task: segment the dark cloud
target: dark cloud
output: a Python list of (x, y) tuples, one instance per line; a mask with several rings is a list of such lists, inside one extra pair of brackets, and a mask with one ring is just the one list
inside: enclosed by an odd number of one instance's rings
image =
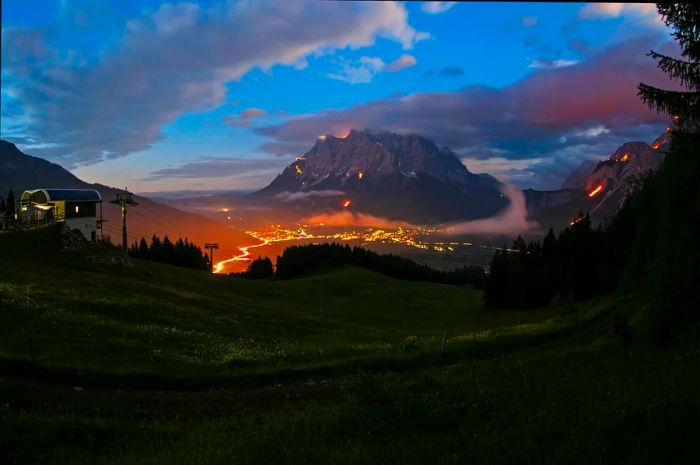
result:
[(432, 77), (437, 75), (445, 77), (454, 77), (464, 75), (465, 73), (464, 69), (458, 66), (450, 65), (452, 66), (446, 66), (439, 70), (433, 69), (429, 70), (424, 73), (424, 76), (428, 77)]
[(569, 40), (567, 44), (570, 49), (582, 55), (587, 55), (590, 49), (587, 43), (582, 39), (578, 38)]
[(665, 117), (649, 110), (636, 96), (636, 87), (640, 81), (668, 84), (667, 80), (644, 52), (656, 43), (654, 36), (622, 43), (584, 62), (563, 68), (537, 70), (519, 82), (503, 88), (472, 86), (453, 92), (430, 92), (407, 95), (399, 99), (383, 99), (341, 110), (326, 110), (318, 113), (293, 117), (282, 124), (257, 128), (256, 133), (271, 138), (262, 148), (275, 155), (304, 153), (313, 144), (318, 134), (339, 133), (351, 128), (360, 129), (366, 128), (387, 130), (403, 133), (419, 133), (468, 157), (485, 159), (497, 156), (508, 159), (532, 159), (551, 158), (571, 146), (593, 147), (597, 144), (605, 145), (599, 150), (603, 157), (616, 147), (611, 136), (636, 128), (652, 126), (665, 123)]
[(399, 3), (370, 3), (290, 2), (279, 0), (262, 2), (220, 2), (206, 8), (190, 3), (164, 4), (153, 14), (128, 21), (121, 41), (104, 50), (97, 61), (81, 64), (49, 47), (44, 31), (28, 31), (14, 28), (3, 30), (3, 90), (16, 95), (23, 105), (26, 134), (51, 145), (54, 149), (39, 154), (57, 159), (67, 166), (92, 163), (146, 149), (162, 138), (161, 128), (184, 113), (211, 110), (224, 103), (227, 91), (226, 83), (236, 80), (252, 68), (267, 69), (276, 64), (303, 66), (306, 55), (340, 48), (369, 46), (380, 36), (400, 42), (406, 49), (425, 36), (408, 26), (406, 9)]
[(460, 67), (456, 66), (445, 66), (439, 73), (443, 76), (460, 76), (465, 74), (464, 70)]

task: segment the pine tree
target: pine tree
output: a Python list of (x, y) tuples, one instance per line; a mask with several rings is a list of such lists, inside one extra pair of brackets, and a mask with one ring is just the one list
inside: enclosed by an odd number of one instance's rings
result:
[(12, 187), (10, 187), (7, 194), (6, 199), (6, 216), (11, 219), (15, 219), (14, 218), (16, 212), (15, 199), (15, 195)]
[(681, 132), (697, 132), (700, 128), (700, 5), (688, 3), (680, 4), (658, 3), (657, 8), (665, 23), (674, 30), (673, 35), (680, 44), (684, 60), (675, 58), (653, 51), (648, 54), (658, 62), (658, 67), (666, 73), (673, 79), (680, 82), (685, 91), (675, 91), (660, 89), (640, 82), (638, 95), (649, 107), (672, 116)]
[(149, 258), (149, 250), (148, 245), (146, 240), (142, 237), (139, 243), (137, 255), (140, 258), (146, 259)]

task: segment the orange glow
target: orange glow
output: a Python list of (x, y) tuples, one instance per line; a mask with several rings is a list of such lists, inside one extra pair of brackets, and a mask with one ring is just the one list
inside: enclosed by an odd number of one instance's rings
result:
[(655, 151), (656, 150), (660, 147), (660, 143), (656, 143), (652, 145), (652, 147)]
[(301, 161), (305, 160), (305, 157), (297, 157), (296, 156), (295, 161)]
[(326, 136), (324, 135), (319, 135), (318, 138), (319, 140), (324, 141), (326, 140)]
[(349, 136), (350, 132), (349, 128), (345, 130), (343, 130), (339, 133), (338, 133), (336, 137), (343, 139), (347, 138)]
[(605, 187), (604, 183), (599, 183), (594, 189), (588, 193), (588, 197), (590, 198), (594, 197), (600, 193), (604, 188)]
[(576, 224), (585, 219), (585, 216), (581, 215), (583, 216), (578, 216), (571, 221), (570, 224), (572, 226)]
[(359, 180), (363, 179), (364, 175), (365, 174), (361, 171), (359, 171), (357, 176)]
[(222, 208), (222, 209), (221, 211), (225, 213), (228, 213), (229, 211), (229, 209), (227, 208)]
[(298, 166), (300, 165), (295, 165), (296, 172), (299, 174), (302, 174), (302, 171), (300, 167)]
[(213, 268), (213, 273), (217, 274), (221, 272), (226, 264), (237, 261), (250, 261), (250, 253), (249, 249), (264, 246), (269, 244), (268, 240), (263, 239), (259, 239), (264, 241), (258, 244), (247, 246), (239, 247), (238, 249), (241, 253), (233, 258), (221, 261), (216, 263)]
[(674, 115), (673, 118), (673, 120), (677, 122), (678, 121), (680, 120), (680, 115)]
[(629, 160), (629, 154), (628, 153), (624, 154), (621, 158), (620, 161), (625, 162)]
[(351, 201), (350, 199), (346, 199), (348, 200), (344, 200), (342, 205), (346, 208), (350, 206), (352, 202)]
[(670, 133), (672, 129), (671, 127), (667, 127), (666, 130), (667, 133)]

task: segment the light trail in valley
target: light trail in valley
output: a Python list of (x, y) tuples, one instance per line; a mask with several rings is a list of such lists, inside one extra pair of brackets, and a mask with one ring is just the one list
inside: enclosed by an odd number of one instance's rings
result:
[(238, 247), (238, 249), (241, 253), (238, 255), (226, 260), (220, 261), (215, 264), (213, 268), (213, 273), (217, 274), (221, 272), (226, 264), (238, 261), (250, 261), (250, 249), (264, 246), (269, 244), (270, 242), (263, 239), (260, 239), (264, 241), (258, 244), (250, 245), (246, 246)]
[(446, 242), (429, 240), (431, 235), (441, 232), (437, 227), (423, 227), (388, 229), (372, 228), (350, 229), (342, 231), (330, 231), (323, 229), (323, 225), (312, 226), (306, 225), (285, 226), (279, 225), (270, 225), (272, 226), (255, 231), (246, 231), (246, 234), (261, 242), (255, 244), (238, 247), (239, 254), (231, 258), (215, 263), (213, 273), (223, 273), (227, 264), (250, 261), (251, 254), (250, 249), (266, 246), (275, 243), (312, 240), (322, 242), (342, 242), (357, 241), (361, 247), (371, 243), (392, 244), (427, 251), (442, 253), (456, 252), (456, 247), (473, 247), (494, 250), (499, 250), (503, 248), (463, 241), (454, 241)]

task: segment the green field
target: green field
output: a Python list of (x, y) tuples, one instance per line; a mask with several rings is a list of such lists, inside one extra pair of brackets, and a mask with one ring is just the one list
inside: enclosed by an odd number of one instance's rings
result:
[[(324, 463), (697, 463), (700, 451), (693, 438), (700, 437), (700, 353), (695, 341), (665, 352), (648, 347), (644, 334), (646, 321), (643, 300), (632, 296), (613, 296), (582, 304), (560, 304), (548, 310), (486, 312), (478, 290), (427, 283), (402, 281), (353, 267), (321, 272), (324, 310), (321, 314), (313, 276), (285, 281), (251, 281), (142, 261), (130, 267), (102, 263), (93, 257), (115, 255), (114, 250), (88, 249), (61, 252), (57, 230), (47, 229), (0, 236), (0, 455), (4, 463)], [(629, 315), (636, 338), (624, 347), (611, 334), (616, 315)]]

